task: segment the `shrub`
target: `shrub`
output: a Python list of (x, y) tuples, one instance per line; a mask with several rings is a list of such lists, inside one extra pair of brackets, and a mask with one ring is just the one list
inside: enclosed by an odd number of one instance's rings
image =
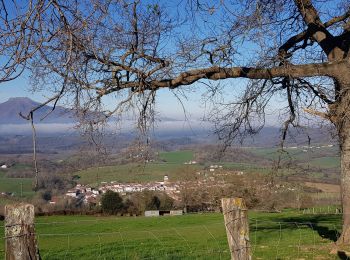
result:
[(155, 195), (154, 195), (149, 202), (146, 207), (147, 207), (148, 210), (159, 210), (161, 202), (159, 198)]
[(124, 205), (123, 206), (123, 201), (119, 194), (115, 192), (109, 190), (102, 196), (101, 203), (101, 207), (103, 211), (104, 212), (110, 214), (115, 214), (123, 209)]
[(47, 191), (49, 190), (45, 191), (41, 194), (43, 200), (48, 201), (50, 201), (52, 197), (52, 195), (51, 191)]

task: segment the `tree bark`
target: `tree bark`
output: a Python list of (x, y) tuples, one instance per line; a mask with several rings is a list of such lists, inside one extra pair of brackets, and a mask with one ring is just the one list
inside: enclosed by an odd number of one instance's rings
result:
[(252, 260), (251, 251), (249, 237), (249, 225), (248, 220), (247, 209), (244, 200), (241, 198), (222, 198), (221, 202), (223, 211), (226, 230), (228, 242), (230, 248), (232, 260)]
[(342, 80), (340, 83), (341, 97), (337, 105), (335, 113), (336, 113), (336, 124), (338, 132), (339, 140), (341, 163), (341, 197), (343, 213), (343, 219), (342, 232), (337, 242), (338, 245), (347, 244), (345, 245), (350, 245), (350, 116), (350, 77), (348, 73), (344, 73)]
[(6, 241), (5, 246), (6, 256), (6, 260), (25, 260), (30, 259), (35, 260), (39, 260), (41, 259), (38, 248), (37, 243), (35, 236), (34, 223), (34, 206), (30, 204), (20, 203), (21, 204), (9, 205), (5, 205), (5, 235)]
[(346, 129), (342, 129), (341, 135), (339, 135), (340, 139), (341, 163), (341, 197), (343, 212), (343, 219), (342, 232), (337, 242), (339, 244), (350, 244), (350, 125), (348, 122)]

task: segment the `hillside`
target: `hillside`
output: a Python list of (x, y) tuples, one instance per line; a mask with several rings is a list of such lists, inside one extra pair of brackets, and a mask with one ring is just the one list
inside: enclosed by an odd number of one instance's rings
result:
[[(20, 117), (19, 113), (25, 115), (32, 109), (40, 104), (40, 103), (34, 101), (29, 98), (25, 97), (14, 97), (16, 98), (11, 98), (7, 101), (3, 103), (0, 103), (0, 124), (24, 124), (28, 122)], [(46, 105), (36, 111), (34, 119), (36, 123), (40, 122), (47, 123), (74, 123), (74, 113), (70, 110), (66, 108), (60, 106), (56, 106), (55, 110), (52, 111), (53, 107)], [(46, 118), (41, 121), (44, 117)], [(49, 115), (46, 117), (44, 116)]]

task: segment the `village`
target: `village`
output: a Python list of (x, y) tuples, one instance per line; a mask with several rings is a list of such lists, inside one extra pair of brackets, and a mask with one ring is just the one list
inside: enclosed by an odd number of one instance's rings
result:
[[(156, 191), (165, 192), (167, 195), (175, 200), (179, 200), (181, 189), (186, 183), (182, 181), (173, 182), (169, 180), (169, 176), (164, 174), (163, 180), (159, 181), (143, 183), (121, 183), (114, 181), (108, 182), (102, 181), (98, 187), (93, 187), (89, 185), (80, 184), (78, 183), (74, 188), (70, 189), (66, 192), (64, 196), (70, 198), (74, 198), (86, 204), (97, 204), (101, 195), (105, 193), (109, 190), (116, 192), (123, 196), (129, 193), (148, 191)], [(204, 176), (204, 179), (195, 181), (192, 185), (195, 186), (208, 185), (207, 181), (214, 181), (216, 177), (208, 175), (212, 175), (216, 171), (215, 175), (220, 176), (228, 173), (217, 172), (223, 169), (223, 165), (210, 165), (206, 170), (201, 172), (198, 172), (195, 174)], [(53, 197), (49, 204), (56, 204), (56, 201), (60, 198)], [(242, 176), (243, 172), (239, 171), (238, 172), (234, 172), (234, 174)], [(194, 164), (197, 162), (190, 162), (189, 163)]]
[[(144, 183), (119, 183), (115, 181), (107, 182), (101, 182), (100, 186), (95, 188), (88, 185), (78, 184), (73, 188), (69, 190), (65, 193), (65, 196), (77, 199), (84, 202), (86, 204), (96, 204), (100, 195), (104, 194), (109, 190), (116, 192), (122, 195), (126, 195), (128, 193), (148, 191), (162, 191), (167, 193), (171, 197), (176, 197), (175, 193), (180, 193), (180, 188), (178, 183), (170, 183), (168, 175), (164, 175), (163, 181), (152, 182)], [(57, 202), (53, 199), (49, 204), (54, 204)]]

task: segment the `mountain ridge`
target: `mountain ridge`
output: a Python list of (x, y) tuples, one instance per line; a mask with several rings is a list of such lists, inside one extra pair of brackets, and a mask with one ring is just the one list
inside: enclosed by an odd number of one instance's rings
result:
[[(18, 114), (27, 115), (30, 110), (42, 104), (27, 97), (13, 97), (0, 104), (0, 125), (9, 124), (26, 124), (29, 122)], [(35, 111), (34, 116), (34, 122), (37, 123), (50, 124), (54, 123), (63, 124), (70, 124), (79, 122), (75, 116), (75, 112), (74, 109), (70, 109), (60, 106), (56, 106), (54, 110), (52, 106), (46, 105)], [(183, 122), (180, 120), (168, 117), (163, 117), (159, 118), (159, 122)], [(101, 112), (89, 112), (94, 116), (101, 114), (101, 117), (103, 117)], [(135, 119), (129, 118), (125, 118), (126, 121), (135, 121)], [(113, 116), (111, 119), (113, 120)]]
[[(27, 120), (23, 119), (19, 114), (27, 115), (31, 109), (37, 107), (40, 103), (32, 100), (27, 97), (13, 97), (0, 104), (0, 124), (26, 124)], [(53, 106), (45, 105), (37, 110), (34, 115), (34, 123), (73, 123), (77, 121), (74, 118), (74, 112), (71, 110), (57, 105), (53, 111)]]

